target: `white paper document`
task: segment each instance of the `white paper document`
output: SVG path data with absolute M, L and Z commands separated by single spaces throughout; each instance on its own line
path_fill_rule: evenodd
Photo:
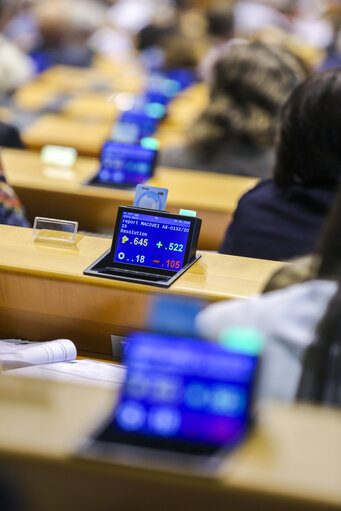
M 69 339 L 60 339 L 52 341 L 42 342 L 33 342 L 15 339 L 0 340 L 0 363 L 4 372 L 8 372 L 12 375 L 17 375 L 21 377 L 31 377 L 52 380 L 82 383 L 103 386 L 116 386 L 124 381 L 126 369 L 120 365 L 88 359 L 75 360 L 77 353 L 75 345 Z
M 48 364 L 58 362 L 70 361 L 75 359 L 77 355 L 77 351 L 75 345 L 69 339 L 59 339 L 54 341 L 31 343 L 26 341 L 14 340 L 6 340 L 0 341 L 0 362 L 5 370 L 17 367 L 40 364 Z
M 71 362 L 61 362 L 54 364 L 49 364 L 34 366 L 11 370 L 11 375 L 16 374 L 25 377 L 25 376 L 52 380 L 72 382 L 88 384 L 109 387 L 116 386 L 124 381 L 126 370 L 120 365 L 87 359 L 75 360 Z

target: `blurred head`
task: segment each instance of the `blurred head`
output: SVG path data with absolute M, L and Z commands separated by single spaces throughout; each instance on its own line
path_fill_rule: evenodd
M 274 142 L 279 110 L 286 98 L 296 85 L 307 76 L 306 70 L 301 60 L 287 50 L 275 45 L 270 46 L 259 42 L 232 45 L 217 61 L 214 67 L 210 98 L 210 103 L 193 130 L 193 141 L 201 146 L 210 146 L 212 142 L 223 143 L 229 140 L 235 140 L 242 141 L 255 146 L 271 146 Z
M 279 186 L 285 186 L 294 183 L 300 183 L 307 186 L 326 187 L 336 186 L 340 182 L 341 170 L 341 69 L 332 69 L 321 73 L 316 74 L 301 84 L 295 89 L 282 108 L 277 151 L 277 157 L 274 172 L 274 179 Z
M 173 33 L 165 37 L 163 42 L 164 60 L 164 69 L 190 69 L 195 70 L 198 63 L 198 54 L 196 42 L 179 33 Z
M 233 37 L 234 29 L 234 21 L 233 10 L 232 5 L 230 5 L 225 2 L 224 3 L 220 2 L 215 4 L 207 10 L 206 14 L 207 30 L 208 35 L 220 39 L 227 40 Z

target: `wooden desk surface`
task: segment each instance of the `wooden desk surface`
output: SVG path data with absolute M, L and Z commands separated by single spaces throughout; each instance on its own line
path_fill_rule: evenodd
M 62 171 L 44 166 L 39 158 L 39 154 L 34 152 L 5 149 L 2 153 L 3 166 L 9 183 L 15 188 L 26 207 L 31 222 L 37 216 L 77 220 L 81 230 L 96 232 L 113 229 L 118 205 L 127 205 L 133 203 L 134 191 L 85 186 L 81 185 L 96 174 L 99 166 L 98 159 L 79 157 L 72 171 Z M 256 184 L 257 180 L 253 178 L 191 171 L 170 169 L 158 167 L 154 178 L 149 183 L 155 186 L 165 187 L 169 189 L 167 209 L 178 213 L 180 208 L 194 209 L 203 220 L 199 247 L 205 249 L 217 250 L 240 196 Z
M 73 457 L 82 438 L 86 437 L 113 409 L 116 394 L 105 388 L 91 388 L 63 383 L 44 382 L 3 376 L 0 380 L 0 468 L 8 483 L 7 488 L 15 488 L 15 494 L 25 498 L 25 510 L 30 511 L 56 511 L 105 510 L 112 509 L 114 495 L 115 507 L 119 506 L 122 511 L 139 509 L 141 502 L 148 502 L 149 511 L 163 510 L 167 511 L 195 509 L 199 511 L 235 509 L 242 511 L 318 511 L 341 509 L 341 412 L 304 406 L 269 403 L 261 408 L 259 425 L 241 449 L 237 451 L 215 476 L 199 478 L 192 474 L 179 475 L 166 470 L 138 469 L 116 463 L 107 466 L 104 462 L 81 461 Z
M 166 294 L 200 298 L 210 301 L 249 296 L 260 291 L 265 282 L 273 272 L 281 267 L 284 263 L 227 256 L 204 252 L 201 259 L 196 263 L 167 290 L 155 287 L 87 276 L 83 276 L 83 270 L 110 247 L 112 241 L 102 238 L 81 236 L 75 248 L 59 248 L 32 242 L 32 230 L 0 225 L 0 336 L 27 337 L 34 340 L 52 339 L 56 336 L 71 338 L 83 352 L 111 354 L 110 334 L 124 335 L 128 330 L 145 328 L 150 306 L 157 295 Z
M 67 146 L 76 148 L 78 152 L 82 154 L 95 156 L 99 154 L 104 141 L 108 139 L 111 131 L 111 121 L 105 120 L 82 120 L 56 114 L 47 114 L 42 116 L 22 131 L 22 138 L 24 143 L 30 148 L 39 149 L 48 144 Z
M 118 114 L 118 110 L 114 100 L 114 95 L 111 93 L 89 93 L 85 94 L 80 94 L 75 97 L 66 101 L 61 110 L 61 114 L 75 118 L 82 119 L 96 119 L 109 122 L 114 123 Z
M 67 115 L 81 119 L 85 117 L 96 118 L 112 122 L 115 118 L 116 109 L 105 101 L 107 96 L 125 91 L 134 94 L 140 93 L 144 87 L 146 78 L 145 72 L 137 62 L 118 64 L 107 59 L 95 58 L 93 68 L 80 68 L 69 66 L 55 66 L 37 76 L 34 80 L 20 87 L 14 95 L 14 103 L 17 108 L 30 111 L 38 111 L 48 106 L 62 96 L 70 97 L 62 111 Z M 39 136 L 35 143 L 39 144 Z
M 32 112 L 38 111 L 47 106 L 51 101 L 57 97 L 60 92 L 57 87 L 54 87 L 53 85 L 39 81 L 33 81 L 19 88 L 14 95 L 13 99 L 16 107 L 25 110 L 34 111 Z
M 51 87 L 56 88 L 61 92 L 90 92 L 104 86 L 113 92 L 124 92 L 138 93 L 142 90 L 145 84 L 146 76 L 145 72 L 137 62 L 124 62 L 116 63 L 112 61 L 103 59 L 95 59 L 94 65 L 89 68 L 80 68 L 69 66 L 55 66 L 42 73 L 39 78 L 39 82 L 49 84 Z

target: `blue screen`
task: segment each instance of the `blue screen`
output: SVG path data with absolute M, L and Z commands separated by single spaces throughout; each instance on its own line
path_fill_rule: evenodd
M 135 126 L 138 131 L 138 137 L 139 139 L 150 136 L 150 135 L 154 134 L 157 128 L 158 123 L 158 119 L 152 118 L 144 113 L 135 112 L 131 111 L 127 111 L 122 114 L 119 120 L 119 124 L 131 124 L 135 125 Z
M 239 440 L 246 431 L 250 414 L 251 400 L 259 357 L 230 350 L 211 342 L 188 338 L 180 338 L 157 334 L 137 332 L 128 336 L 125 361 L 127 365 L 127 375 L 120 399 L 115 412 L 115 425 L 119 430 L 132 433 L 206 444 L 215 446 Z
M 139 213 L 123 211 L 114 258 L 115 262 L 145 266 L 167 270 L 172 270 L 176 271 L 182 268 L 191 222 L 186 220 L 160 216 L 151 214 Z
M 108 141 L 103 146 L 101 157 L 101 166 L 97 177 L 99 181 L 104 183 L 125 184 L 130 184 L 133 186 L 145 182 L 152 175 L 154 162 L 156 151 L 152 149 L 148 149 L 137 145 L 133 145 Z

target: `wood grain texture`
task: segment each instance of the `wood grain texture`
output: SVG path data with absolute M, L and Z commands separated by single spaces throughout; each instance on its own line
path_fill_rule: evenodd
M 107 239 L 83 236 L 74 248 L 59 248 L 55 245 L 46 245 L 32 241 L 32 230 L 15 227 L 0 226 L 0 336 L 28 337 L 37 340 L 50 339 L 58 337 L 70 337 L 82 351 L 107 354 L 111 353 L 110 334 L 124 335 L 131 330 L 145 328 L 149 312 L 155 298 L 162 294 L 201 298 L 207 301 L 246 297 L 259 292 L 273 271 L 281 267 L 283 263 L 227 256 L 203 252 L 200 260 L 196 263 L 167 290 L 144 285 L 85 276 L 83 270 L 109 248 L 112 241 Z
M 99 165 L 97 158 L 78 157 L 74 167 L 66 175 L 58 170 L 44 166 L 36 152 L 5 149 L 2 153 L 3 166 L 9 183 L 14 187 L 26 208 L 29 220 L 33 222 L 35 216 L 44 216 L 78 221 L 81 230 L 93 232 L 112 232 L 115 221 L 118 206 L 133 204 L 134 191 L 88 186 L 83 185 L 97 172 Z M 194 209 L 203 221 L 199 243 L 200 249 L 217 250 L 223 238 L 225 231 L 241 195 L 257 183 L 256 179 L 243 177 L 173 169 L 159 167 L 149 184 L 169 188 L 167 209 L 172 212 L 178 212 L 180 208 Z

